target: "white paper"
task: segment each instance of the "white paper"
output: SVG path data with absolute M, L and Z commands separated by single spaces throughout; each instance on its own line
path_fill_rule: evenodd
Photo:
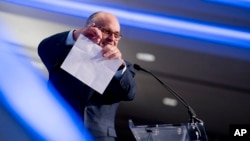
M 103 94 L 104 91 L 110 82 L 112 78 L 115 74 L 117 70 L 122 63 L 122 61 L 118 59 L 112 60 L 107 59 L 103 57 L 101 52 L 102 48 L 96 44 L 94 43 L 83 35 L 80 35 L 69 53 L 61 66 L 62 70 L 63 69 L 84 83 L 93 89 L 101 94 Z

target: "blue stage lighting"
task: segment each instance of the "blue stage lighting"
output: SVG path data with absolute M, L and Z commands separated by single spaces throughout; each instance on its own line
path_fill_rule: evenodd
M 32 7 L 61 13 L 68 14 L 79 17 L 83 17 L 85 18 L 94 12 L 99 11 L 107 11 L 113 13 L 115 13 L 121 22 L 121 24 L 138 28 L 141 28 L 158 32 L 180 36 L 205 40 L 218 43 L 232 45 L 237 47 L 250 48 L 249 44 L 250 44 L 250 31 L 242 31 L 234 29 L 222 27 L 201 23 L 200 23 L 167 17 L 157 15 L 153 15 L 141 13 L 119 9 L 113 7 L 109 7 L 98 5 L 90 4 L 82 2 L 66 1 L 52 0 L 54 1 L 46 0 L 27 1 L 13 0 L 7 0 L 10 2 L 18 4 Z
M 63 141 L 91 141 L 90 135 L 88 133 L 85 129 L 80 118 L 66 103 L 53 88 L 47 86 L 47 81 L 42 74 L 32 66 L 31 61 L 28 57 L 23 56 L 19 56 L 19 54 L 24 54 L 20 50 L 21 47 L 13 44 L 9 41 L 10 39 L 15 40 L 10 34 L 11 30 L 2 25 L 2 22 L 0 22 L 0 84 L 0 102 L 3 107 L 9 111 L 16 120 L 24 127 L 23 129 L 28 131 L 34 140 Z M 12 133 L 5 133 L 8 134 Z
M 227 4 L 234 6 L 237 6 L 245 8 L 250 8 L 250 1 L 248 0 L 207 0 L 207 1 L 220 3 Z

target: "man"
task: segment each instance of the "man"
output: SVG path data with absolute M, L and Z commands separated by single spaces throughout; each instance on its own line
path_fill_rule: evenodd
M 120 30 L 120 25 L 118 19 L 113 14 L 106 12 L 96 12 L 87 19 L 86 25 L 82 28 L 61 33 L 54 35 L 43 40 L 38 47 L 38 53 L 41 59 L 47 68 L 49 73 L 49 80 L 70 105 L 81 115 L 85 126 L 93 136 L 96 141 L 112 141 L 116 140 L 116 135 L 114 123 L 115 123 L 115 115 L 120 101 L 129 101 L 134 99 L 136 89 L 134 77 L 135 71 L 132 64 L 122 59 L 122 55 L 118 47 L 118 43 L 121 37 Z M 104 58 L 111 59 L 120 59 L 123 63 L 117 71 L 116 73 L 102 95 L 92 89 L 62 69 L 60 67 L 76 40 L 80 34 L 82 34 L 97 44 L 102 48 L 102 54 Z

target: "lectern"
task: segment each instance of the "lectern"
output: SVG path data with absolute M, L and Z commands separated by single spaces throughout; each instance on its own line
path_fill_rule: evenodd
M 150 125 L 143 125 L 135 126 L 132 120 L 130 118 L 129 123 L 129 127 L 131 130 L 136 140 L 137 141 L 207 141 L 207 138 L 204 127 L 202 123 L 195 123 L 175 124 L 170 124 Z

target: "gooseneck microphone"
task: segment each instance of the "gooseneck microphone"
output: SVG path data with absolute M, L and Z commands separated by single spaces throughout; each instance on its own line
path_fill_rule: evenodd
M 189 116 L 190 116 L 189 123 L 187 126 L 189 137 L 190 141 L 192 140 L 199 141 L 207 141 L 207 138 L 205 130 L 203 126 L 203 121 L 199 119 L 193 109 L 184 99 L 168 86 L 165 84 L 158 78 L 152 73 L 149 71 L 143 68 L 136 64 L 134 64 L 134 68 L 139 71 L 143 71 L 149 74 L 155 78 L 160 84 L 174 96 L 187 108 Z
M 174 96 L 187 108 L 189 116 L 190 116 L 189 122 L 192 123 L 198 122 L 199 123 L 203 123 L 203 121 L 197 118 L 197 116 L 195 112 L 191 106 L 189 106 L 189 104 L 179 95 L 172 89 L 164 83 L 152 73 L 149 71 L 143 68 L 136 64 L 134 64 L 134 68 L 139 71 L 143 71 L 149 74 L 155 78 L 160 84 Z

